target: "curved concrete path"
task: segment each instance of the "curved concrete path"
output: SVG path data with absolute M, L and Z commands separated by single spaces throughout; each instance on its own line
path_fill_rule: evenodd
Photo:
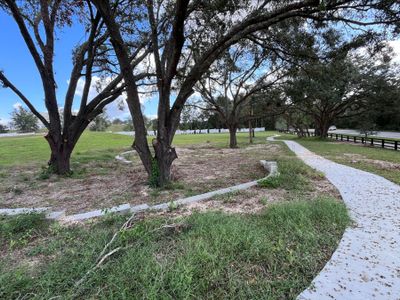
M 284 141 L 293 152 L 308 165 L 324 173 L 329 181 L 336 186 L 349 210 L 355 225 L 346 230 L 338 247 L 327 264 L 313 281 L 310 287 L 298 296 L 298 300 L 311 299 L 319 300 L 328 299 L 358 300 L 379 299 L 400 299 L 400 186 L 393 183 L 379 176 L 333 162 L 313 153 L 294 141 Z

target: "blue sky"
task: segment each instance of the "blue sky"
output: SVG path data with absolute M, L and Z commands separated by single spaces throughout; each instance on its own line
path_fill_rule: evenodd
M 12 17 L 0 11 L 0 39 L 4 42 L 0 48 L 0 68 L 14 85 L 18 87 L 40 112 L 46 112 L 43 99 L 43 92 L 40 77 L 30 54 Z M 58 85 L 57 96 L 60 105 L 62 108 L 65 93 L 67 88 L 67 83 L 72 66 L 71 61 L 72 48 L 85 38 L 85 34 L 82 28 L 79 24 L 75 24 L 72 28 L 65 27 L 62 32 L 58 32 L 55 53 L 55 69 L 57 85 Z M 8 122 L 14 105 L 22 102 L 18 97 L 8 89 L 0 88 L 0 123 Z M 154 99 L 145 103 L 145 114 L 149 116 L 155 115 L 157 110 L 157 101 Z M 108 114 L 112 117 L 118 117 L 123 118 L 127 117 L 130 113 L 118 110 L 116 105 L 111 105 L 108 109 Z

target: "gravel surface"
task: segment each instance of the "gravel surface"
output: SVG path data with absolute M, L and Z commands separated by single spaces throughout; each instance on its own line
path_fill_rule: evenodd
M 333 162 L 316 155 L 294 141 L 285 141 L 288 147 L 301 159 L 308 165 L 325 174 L 328 180 L 338 188 L 355 224 L 346 230 L 338 247 L 327 264 L 313 281 L 310 287 L 299 295 L 298 300 L 311 299 L 348 299 L 355 300 L 360 299 L 364 300 L 371 299 L 400 299 L 400 186 L 393 183 L 379 176 Z

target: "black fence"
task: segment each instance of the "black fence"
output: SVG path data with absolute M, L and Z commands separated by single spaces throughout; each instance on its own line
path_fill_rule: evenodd
M 369 137 L 358 136 L 350 135 L 343 134 L 329 133 L 327 137 L 334 140 L 344 142 L 350 142 L 362 144 L 367 146 L 376 147 L 394 150 L 400 150 L 400 141 L 385 138 Z M 316 136 L 314 132 L 305 132 L 305 136 L 311 137 L 312 136 Z M 279 131 L 281 132 L 293 134 L 298 134 L 294 131 Z

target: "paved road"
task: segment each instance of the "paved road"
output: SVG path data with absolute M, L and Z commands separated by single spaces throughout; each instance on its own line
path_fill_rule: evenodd
M 391 132 L 379 131 L 381 132 L 377 132 L 376 135 L 372 135 L 378 137 L 391 138 L 400 139 L 400 132 Z M 330 131 L 329 133 L 338 134 L 344 134 L 355 135 L 359 135 L 360 133 L 360 132 L 356 130 L 344 129 L 338 129 L 334 131 Z
M 289 148 L 301 159 L 307 164 L 315 169 L 324 173 L 329 181 L 336 186 L 349 210 L 355 225 L 346 230 L 338 247 L 327 264 L 314 280 L 310 287 L 299 295 L 298 300 L 316 300 L 333 299 L 354 300 L 383 299 L 388 300 L 393 299 L 400 300 L 400 186 L 393 183 L 379 176 L 330 161 L 311 152 L 294 141 L 285 141 Z

